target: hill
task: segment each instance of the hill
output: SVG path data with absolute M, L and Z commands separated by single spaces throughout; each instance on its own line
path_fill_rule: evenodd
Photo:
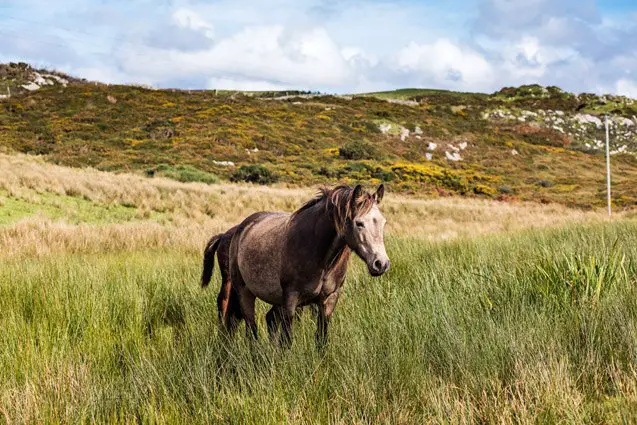
M 391 190 L 437 196 L 457 195 L 554 202 L 581 207 L 601 206 L 605 200 L 602 114 L 612 113 L 613 157 L 615 203 L 619 206 L 637 205 L 637 190 L 633 183 L 637 175 L 637 119 L 637 106 L 632 99 L 617 96 L 573 95 L 552 87 L 528 86 L 504 89 L 491 95 L 416 89 L 348 96 L 335 96 L 300 93 L 248 93 L 205 91 L 157 90 L 135 86 L 113 86 L 93 83 L 41 70 L 37 71 L 22 63 L 0 67 L 0 85 L 18 87 L 10 98 L 0 100 L 0 145 L 9 151 L 44 155 L 50 162 L 77 167 L 91 166 L 101 170 L 137 172 L 152 176 L 164 176 L 183 181 L 215 182 L 219 179 L 268 184 L 278 182 L 299 186 L 340 181 L 387 182 Z M 52 84 L 39 84 L 43 78 Z M 67 81 L 65 85 L 51 75 Z

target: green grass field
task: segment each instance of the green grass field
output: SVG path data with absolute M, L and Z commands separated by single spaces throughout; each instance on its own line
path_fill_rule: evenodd
M 367 277 L 359 260 L 354 260 L 330 330 L 331 343 L 324 358 L 314 350 L 314 323 L 309 310 L 302 316 L 291 351 L 280 351 L 267 341 L 261 305 L 261 340 L 250 348 L 242 332 L 231 342 L 221 340 L 216 331 L 215 288 L 199 289 L 200 254 L 191 249 L 136 250 L 96 254 L 72 254 L 0 259 L 0 422 L 15 423 L 139 422 L 148 423 L 409 423 L 450 422 L 623 423 L 637 420 L 637 384 L 635 373 L 637 350 L 637 222 L 626 220 L 607 224 L 567 226 L 561 229 L 527 231 L 446 242 L 393 238 L 387 242 L 393 269 L 381 279 Z

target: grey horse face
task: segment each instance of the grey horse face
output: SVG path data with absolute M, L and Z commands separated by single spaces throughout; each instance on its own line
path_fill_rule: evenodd
M 379 276 L 386 272 L 390 266 L 390 262 L 385 248 L 384 239 L 384 231 L 386 220 L 378 208 L 378 204 L 383 197 L 384 187 L 381 185 L 375 195 L 376 202 L 366 214 L 360 215 L 353 219 L 347 230 L 346 240 L 351 249 L 366 263 L 370 274 L 373 276 Z

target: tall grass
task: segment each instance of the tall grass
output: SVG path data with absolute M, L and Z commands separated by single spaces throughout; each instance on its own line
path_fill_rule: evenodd
M 635 366 L 637 349 L 637 223 L 629 222 L 570 226 L 556 230 L 529 230 L 519 233 L 442 242 L 392 237 L 387 241 L 393 269 L 380 279 L 372 279 L 355 259 L 330 329 L 331 342 L 324 357 L 314 350 L 314 321 L 308 310 L 299 321 L 292 350 L 282 352 L 268 342 L 261 322 L 261 340 L 250 347 L 242 332 L 229 342 L 216 335 L 215 288 L 202 291 L 197 284 L 201 261 L 197 253 L 179 246 L 123 252 L 83 253 L 2 259 L 0 272 L 0 417 L 9 422 L 83 422 L 88 421 L 210 423 L 299 423 L 554 422 L 589 423 L 633 421 L 637 419 L 637 384 Z

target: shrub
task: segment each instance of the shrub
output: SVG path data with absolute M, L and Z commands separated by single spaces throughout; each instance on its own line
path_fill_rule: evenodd
M 514 191 L 512 187 L 508 185 L 503 185 L 499 187 L 498 188 L 498 192 L 502 194 L 506 194 L 508 195 L 513 193 Z
M 369 143 L 365 141 L 356 140 L 348 142 L 343 146 L 339 150 L 339 156 L 344 159 L 351 160 L 372 159 L 376 159 L 378 153 L 375 147 Z
M 474 193 L 478 195 L 484 195 L 492 197 L 496 195 L 496 191 L 492 188 L 488 186 L 479 184 L 474 187 Z
M 236 182 L 250 182 L 264 185 L 274 183 L 278 181 L 278 176 L 269 169 L 260 165 L 243 165 L 231 176 L 231 181 Z

